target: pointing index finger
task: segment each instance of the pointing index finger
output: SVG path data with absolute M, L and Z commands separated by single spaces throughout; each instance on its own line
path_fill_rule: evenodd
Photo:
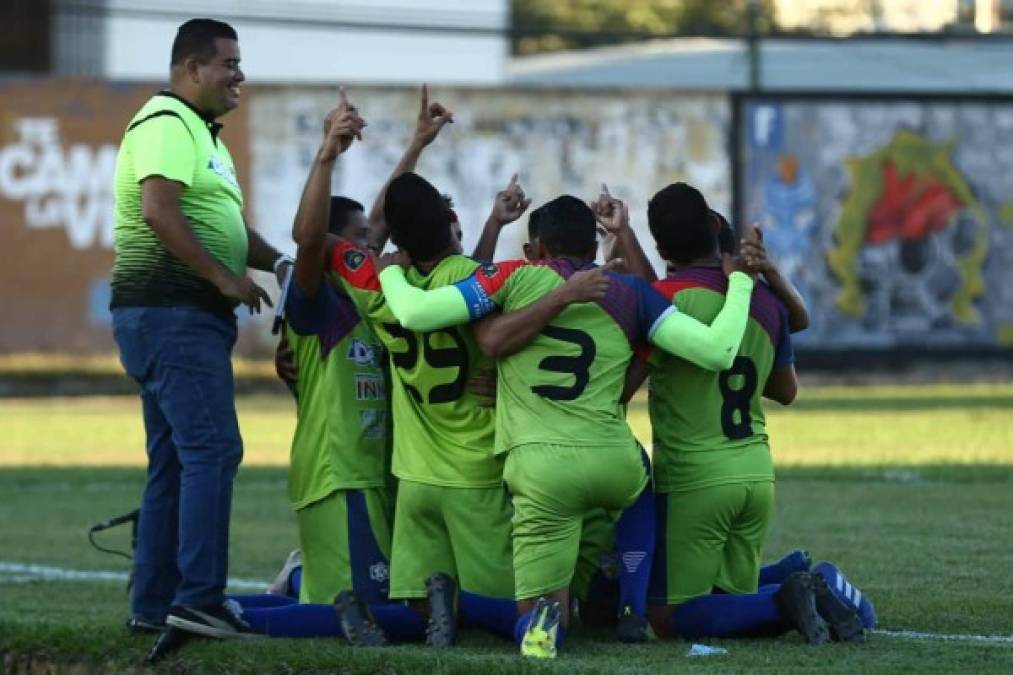
M 420 101 L 420 112 L 424 114 L 428 112 L 429 105 L 428 104 L 428 88 L 426 83 L 421 84 Z

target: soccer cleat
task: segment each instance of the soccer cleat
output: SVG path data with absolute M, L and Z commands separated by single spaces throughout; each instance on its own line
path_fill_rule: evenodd
M 127 620 L 126 625 L 128 632 L 132 634 L 159 633 L 163 631 L 166 627 L 164 621 L 157 621 L 135 616 Z
M 865 643 L 865 629 L 853 606 L 843 601 L 832 592 L 822 574 L 816 572 L 811 575 L 817 610 L 820 615 L 827 623 L 830 631 L 831 638 L 837 641 L 860 643 Z
M 295 597 L 291 585 L 291 577 L 294 570 L 302 566 L 301 549 L 295 549 L 289 555 L 278 573 L 266 590 L 267 594 L 281 595 Z
M 556 643 L 561 613 L 558 601 L 550 603 L 545 597 L 540 597 L 537 601 L 533 610 L 533 617 L 523 636 L 521 644 L 521 656 L 546 659 L 557 657 Z
M 626 643 L 636 643 L 645 642 L 649 640 L 651 636 L 651 630 L 646 618 L 640 616 L 634 613 L 629 605 L 625 605 L 619 617 L 617 625 L 617 634 L 620 641 Z
M 799 632 L 809 645 L 818 645 L 829 641 L 829 632 L 826 624 L 817 611 L 811 575 L 805 572 L 795 572 L 789 576 L 774 594 L 774 600 L 780 612 Z
M 809 572 L 812 565 L 812 558 L 808 551 L 801 549 L 796 549 L 787 554 L 780 562 L 792 571 L 800 571 Z
M 255 638 L 263 636 L 255 632 L 242 616 L 242 608 L 233 600 L 226 600 L 219 604 L 193 608 L 175 605 L 170 608 L 166 621 L 167 625 L 187 632 L 214 638 L 226 639 L 233 638 Z
M 819 563 L 813 567 L 813 572 L 821 575 L 835 596 L 847 605 L 856 611 L 865 629 L 874 629 L 877 624 L 877 616 L 873 605 L 866 595 L 856 587 L 852 585 L 838 568 L 834 564 L 825 561 Z
M 165 656 L 181 647 L 192 636 L 188 633 L 171 626 L 167 626 L 161 633 L 145 657 L 146 662 L 150 664 L 154 664 Z
M 334 600 L 335 608 L 341 624 L 342 631 L 347 641 L 354 646 L 384 646 L 388 643 L 385 633 L 376 623 L 367 605 L 351 591 L 341 591 Z
M 429 576 L 425 582 L 429 602 L 430 614 L 426 630 L 426 644 L 435 648 L 445 648 L 453 646 L 457 640 L 458 628 L 457 605 L 457 585 L 453 578 L 443 572 L 437 572 Z

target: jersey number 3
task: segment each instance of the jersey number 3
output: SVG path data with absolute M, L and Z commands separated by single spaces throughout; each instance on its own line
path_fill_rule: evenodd
M 721 411 L 721 421 L 723 433 L 730 439 L 735 440 L 749 437 L 753 433 L 750 411 L 751 401 L 757 387 L 758 377 L 756 367 L 750 358 L 737 355 L 731 368 L 719 373 L 719 386 L 723 401 Z M 731 385 L 733 376 L 742 376 L 741 386 L 733 389 Z
M 383 326 L 392 337 L 404 340 L 407 346 L 407 351 L 399 352 L 391 351 L 393 366 L 404 371 L 411 371 L 418 362 L 419 350 L 418 337 L 421 337 L 423 357 L 427 365 L 435 369 L 454 367 L 458 368 L 458 375 L 452 382 L 436 385 L 429 392 L 428 403 L 432 404 L 449 403 L 457 400 L 464 394 L 468 376 L 469 363 L 466 345 L 457 331 L 451 328 L 428 332 L 417 335 L 397 324 L 389 323 Z M 447 347 L 433 347 L 432 340 L 436 334 L 448 335 L 453 341 L 455 346 Z M 406 382 L 404 387 L 416 401 L 423 402 L 423 397 L 416 387 Z
M 584 391 L 589 382 L 590 376 L 589 370 L 596 354 L 596 346 L 591 336 L 580 330 L 557 327 L 549 325 L 542 330 L 542 334 L 553 339 L 574 344 L 581 350 L 577 356 L 551 356 L 543 358 L 538 365 L 541 370 L 572 375 L 576 379 L 571 386 L 544 385 L 531 386 L 531 392 L 551 400 L 571 401 L 577 399 Z

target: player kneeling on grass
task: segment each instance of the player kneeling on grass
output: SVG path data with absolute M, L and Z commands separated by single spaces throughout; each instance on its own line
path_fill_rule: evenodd
M 773 514 L 774 476 L 760 396 L 789 405 L 798 391 L 786 308 L 764 284 L 758 284 L 750 302 L 748 327 L 729 368 L 714 373 L 685 360 L 658 352 L 651 355 L 652 371 L 649 408 L 654 432 L 657 546 L 650 592 L 652 625 L 659 635 L 692 638 L 773 635 L 797 628 L 810 644 L 820 644 L 831 636 L 848 641 L 864 641 L 864 626 L 857 613 L 862 596 L 835 592 L 836 578 L 828 585 L 826 564 L 808 572 L 808 558 L 796 554 L 760 572 L 759 560 Z M 729 286 L 722 272 L 718 246 L 719 220 L 713 217 L 702 195 L 693 187 L 679 183 L 659 191 L 649 203 L 648 220 L 660 254 L 673 265 L 670 275 L 654 286 L 686 314 L 705 321 L 717 315 Z
M 653 546 L 649 476 L 636 441 L 619 409 L 625 374 L 636 345 L 646 341 L 717 371 L 728 367 L 744 332 L 752 278 L 736 269 L 731 271 L 730 292 L 722 313 L 709 326 L 680 313 L 640 278 L 603 272 L 593 266 L 597 246 L 595 215 L 582 201 L 564 195 L 534 212 L 541 244 L 547 249 L 537 264 L 517 260 L 486 266 L 454 286 L 427 291 L 411 286 L 399 266 L 390 266 L 379 275 L 389 307 L 405 328 L 427 331 L 480 319 L 500 308 L 508 312 L 475 327 L 484 352 L 498 357 L 496 452 L 507 454 L 504 478 L 513 496 L 514 569 L 520 613 L 514 633 L 524 655 L 554 657 L 568 618 L 568 590 L 578 553 L 581 520 L 590 509 L 626 510 L 630 517 L 617 523 L 617 541 L 629 535 L 638 564 L 629 566 L 630 581 L 645 589 Z M 575 304 L 518 320 L 518 310 L 557 296 L 564 283 L 580 275 L 596 277 L 603 287 L 596 301 Z M 615 217 L 626 217 L 626 207 L 619 202 Z M 645 611 L 634 607 L 633 618 Z

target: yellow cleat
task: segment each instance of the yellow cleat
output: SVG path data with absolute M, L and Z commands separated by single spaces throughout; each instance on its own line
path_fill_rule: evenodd
M 523 637 L 521 647 L 522 656 L 545 659 L 556 658 L 557 654 L 556 641 L 559 629 L 560 609 L 558 601 L 551 603 L 542 596 L 537 601 L 533 611 L 534 616 Z

